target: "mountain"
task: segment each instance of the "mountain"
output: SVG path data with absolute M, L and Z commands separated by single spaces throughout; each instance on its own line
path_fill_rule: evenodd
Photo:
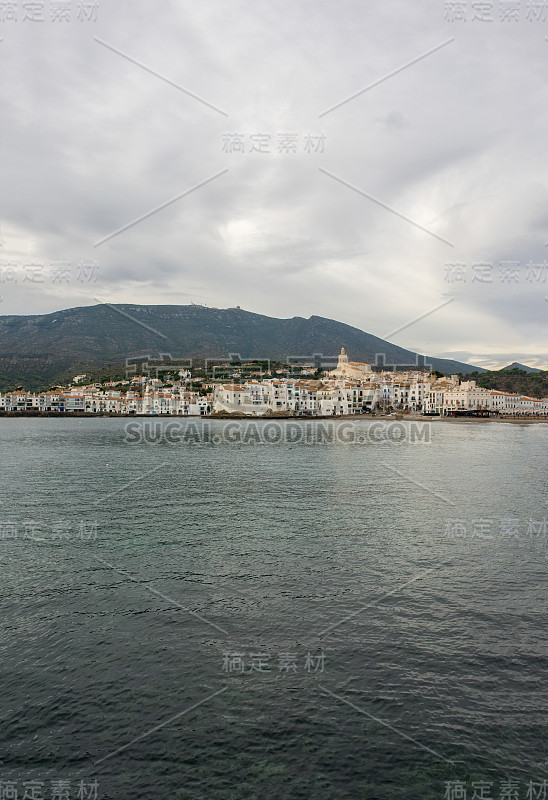
M 71 379 L 77 374 L 126 365 L 126 359 L 146 355 L 155 358 L 168 353 L 174 358 L 211 358 L 226 359 L 230 353 L 237 353 L 244 359 L 270 358 L 285 361 L 289 358 L 300 358 L 311 361 L 315 353 L 335 359 L 341 347 L 345 347 L 351 360 L 389 366 L 394 364 L 410 368 L 424 363 L 418 355 L 346 324 L 322 317 L 279 319 L 253 313 L 237 308 L 217 309 L 194 305 L 101 305 L 73 308 L 46 315 L 20 316 L 0 316 L 0 391 L 20 385 L 28 389 L 42 389 Z M 439 371 L 448 373 L 482 371 L 468 364 L 437 358 L 427 358 L 426 363 Z
M 535 369 L 527 373 L 523 369 L 507 368 L 501 370 L 485 371 L 481 374 L 469 373 L 469 379 L 475 379 L 479 387 L 538 398 L 544 398 L 548 396 L 548 371 L 539 370 Z
M 513 362 L 513 363 L 501 369 L 500 371 L 508 371 L 516 369 L 524 371 L 529 374 L 541 372 L 541 370 L 521 364 L 517 362 Z

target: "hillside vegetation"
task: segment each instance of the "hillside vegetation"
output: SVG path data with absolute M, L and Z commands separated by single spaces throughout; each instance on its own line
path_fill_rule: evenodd
M 319 355 L 325 360 L 324 368 L 334 368 L 341 346 L 345 347 L 351 359 L 389 368 L 394 365 L 411 369 L 424 363 L 422 357 L 352 326 L 322 317 L 279 319 L 252 313 L 237 308 L 217 309 L 191 305 L 183 306 L 117 305 L 103 304 L 94 306 L 69 309 L 45 315 L 0 317 L 0 392 L 20 386 L 30 390 L 44 390 L 58 383 L 66 383 L 78 374 L 116 371 L 125 366 L 126 360 L 148 355 L 153 359 L 169 353 L 173 359 L 225 359 L 231 354 L 237 354 L 243 359 L 274 359 L 285 362 L 289 359 L 312 361 Z M 446 373 L 469 372 L 476 368 L 461 362 L 435 358 L 426 358 L 432 367 Z
M 477 385 L 489 389 L 495 389 L 501 391 L 520 394 L 538 398 L 548 397 L 548 371 L 541 371 L 533 373 L 529 373 L 523 370 L 515 368 L 511 370 L 487 371 L 480 374 L 473 372 L 467 375 L 465 379 L 477 380 Z

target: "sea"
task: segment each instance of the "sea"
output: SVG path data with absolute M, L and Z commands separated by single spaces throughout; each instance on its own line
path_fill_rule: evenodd
M 547 609 L 548 425 L 472 420 L 242 420 L 61 418 L 0 419 L 1 697 L 0 797 L 10 800 L 72 800 L 126 798 L 185 800 L 279 799 L 546 800 L 548 765 L 546 613 Z

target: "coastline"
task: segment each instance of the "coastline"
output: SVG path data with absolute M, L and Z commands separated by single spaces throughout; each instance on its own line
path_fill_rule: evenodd
M 192 420 L 215 420 L 234 421 L 241 420 L 270 422 L 288 420 L 308 422 L 320 421 L 379 420 L 398 422 L 443 422 L 460 424 L 469 422 L 478 423 L 487 423 L 491 422 L 517 424 L 536 424 L 543 423 L 548 424 L 548 417 L 502 417 L 498 416 L 486 417 L 468 417 L 434 416 L 415 414 L 364 414 L 342 415 L 309 416 L 285 414 L 254 416 L 242 414 L 225 414 L 219 413 L 207 415 L 139 414 L 122 414 L 105 412 L 91 413 L 78 411 L 62 412 L 50 411 L 46 412 L 34 411 L 0 411 L 0 418 L 18 419 L 43 418 L 72 419 L 117 418 L 129 420 L 133 419 Z

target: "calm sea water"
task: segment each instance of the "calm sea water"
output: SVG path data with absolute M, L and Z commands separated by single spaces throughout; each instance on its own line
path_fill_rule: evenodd
M 547 425 L 436 421 L 428 443 L 304 441 L 247 444 L 218 435 L 179 441 L 127 439 L 123 419 L 1 419 L 1 722 L 0 781 L 14 780 L 22 798 L 24 781 L 42 781 L 44 798 L 51 798 L 52 781 L 68 781 L 60 799 L 81 797 L 97 779 L 97 798 L 445 798 L 447 781 L 461 781 L 472 798 L 474 782 L 491 782 L 491 793 L 477 796 L 499 798 L 505 780 L 516 779 L 523 799 L 529 783 L 548 779 L 546 605 Z M 222 422 L 185 421 L 189 425 L 222 434 Z M 372 422 L 355 422 L 364 433 Z

